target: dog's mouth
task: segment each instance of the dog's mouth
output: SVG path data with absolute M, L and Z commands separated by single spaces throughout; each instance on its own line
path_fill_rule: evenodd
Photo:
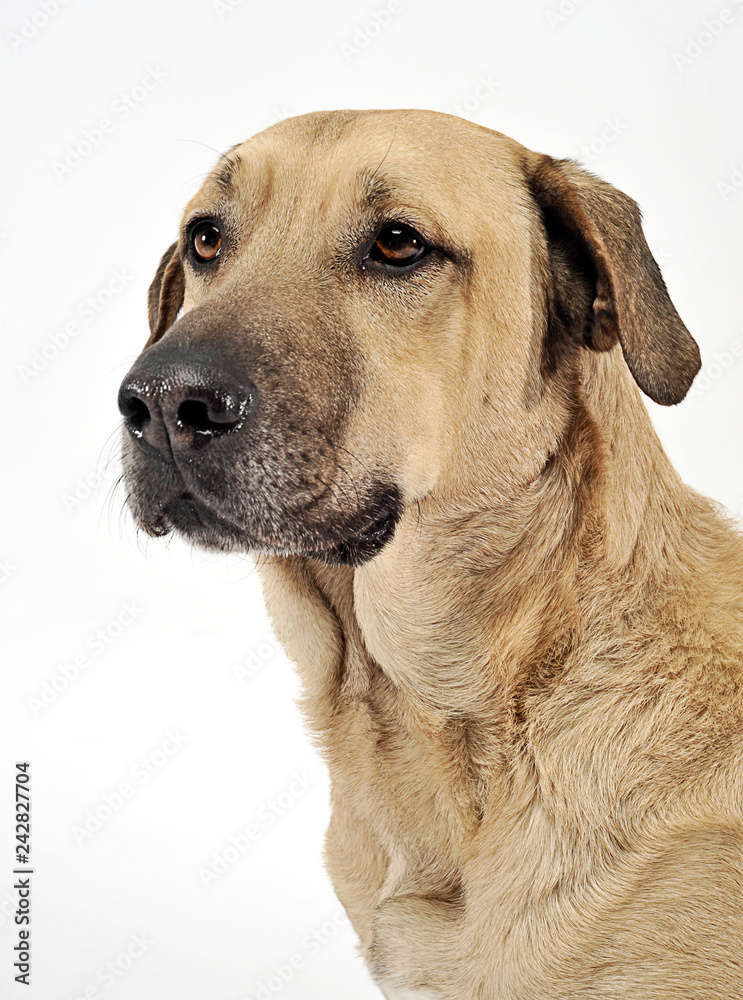
M 157 524 L 157 534 L 166 534 L 172 530 L 176 530 L 185 535 L 198 534 L 205 531 L 210 532 L 238 531 L 237 528 L 224 518 L 217 514 L 185 490 L 184 493 L 165 504 Z
M 165 502 L 157 505 L 157 511 L 151 517 L 138 512 L 138 521 L 150 535 L 161 536 L 174 532 L 203 548 L 287 556 L 306 556 L 331 565 L 361 565 L 377 555 L 392 539 L 402 512 L 402 502 L 398 489 L 388 484 L 376 484 L 360 507 L 351 513 L 321 520 L 305 518 L 301 509 L 273 524 L 265 523 L 258 517 L 249 525 L 239 524 L 188 490 L 184 490 Z

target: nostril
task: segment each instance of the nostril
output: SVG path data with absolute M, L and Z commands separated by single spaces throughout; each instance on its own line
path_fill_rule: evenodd
M 141 436 L 145 426 L 150 422 L 151 416 L 149 408 L 145 402 L 140 398 L 132 394 L 122 396 L 120 403 L 120 409 L 131 432 L 137 436 Z
M 189 450 L 204 448 L 217 439 L 240 431 L 249 412 L 253 410 L 257 392 L 253 383 L 247 380 L 239 380 L 230 374 L 195 360 L 185 360 L 164 364 L 156 357 L 148 366 L 139 361 L 120 388 L 118 402 L 128 432 L 142 446 L 159 452 L 169 461 Z
M 210 435 L 227 432 L 237 427 L 240 422 L 241 417 L 233 411 L 218 409 L 210 406 L 204 401 L 193 399 L 187 399 L 180 403 L 177 412 L 177 424 L 180 429 L 194 431 Z

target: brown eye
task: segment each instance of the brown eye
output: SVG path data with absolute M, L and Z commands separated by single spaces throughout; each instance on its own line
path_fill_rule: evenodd
M 203 221 L 196 224 L 191 231 L 191 242 L 198 259 L 205 262 L 213 261 L 219 254 L 222 246 L 222 235 L 218 227 L 212 221 Z
M 369 255 L 370 259 L 395 267 L 404 267 L 413 263 L 420 259 L 429 249 L 421 236 L 411 227 L 403 223 L 394 222 L 386 224 L 379 233 Z

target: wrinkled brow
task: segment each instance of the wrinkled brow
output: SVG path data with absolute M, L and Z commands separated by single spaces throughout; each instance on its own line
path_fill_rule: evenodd
M 355 193 L 360 203 L 366 207 L 374 209 L 387 205 L 399 191 L 400 185 L 391 178 L 386 176 L 382 176 L 375 170 L 363 170 L 356 176 Z
M 237 166 L 237 161 L 233 159 L 229 159 L 229 153 L 224 156 L 223 161 L 212 175 L 212 179 L 223 194 L 231 194 L 233 190 L 233 176 Z

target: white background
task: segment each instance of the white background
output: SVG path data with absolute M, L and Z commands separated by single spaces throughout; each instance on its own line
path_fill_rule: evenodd
M 180 210 L 222 151 L 282 117 L 320 108 L 420 107 L 459 112 L 541 151 L 576 157 L 641 202 L 649 238 L 681 315 L 701 345 L 706 367 L 698 389 L 679 408 L 651 410 L 666 446 L 686 480 L 740 514 L 743 491 L 739 435 L 743 381 L 741 279 L 743 185 L 743 3 L 666 0 L 535 0 L 510 4 L 414 0 L 322 3 L 190 0 L 46 1 L 48 16 L 35 1 L 13 0 L 0 14 L 3 163 L 0 234 L 4 332 L 0 599 L 3 617 L 0 790 L 0 996 L 53 1000 L 104 997 L 108 1000 L 244 1000 L 376 997 L 347 927 L 334 922 L 338 907 L 319 856 L 328 813 L 326 777 L 293 703 L 298 690 L 291 665 L 274 648 L 251 562 L 192 553 L 180 542 L 138 540 L 114 485 L 118 469 L 117 386 L 146 339 L 146 290 L 162 251 L 175 237 Z M 11 796 L 14 760 L 33 762 L 33 983 L 30 989 L 13 983 Z M 199 877 L 249 824 L 258 825 L 259 839 L 208 888 Z M 285 985 L 279 977 L 297 954 L 302 965 Z M 136 608 L 123 628 L 116 622 L 126 602 Z M 95 832 L 84 829 L 93 814 L 106 817 Z M 296 771 L 310 787 L 289 792 Z M 129 783 L 131 796 L 116 800 L 120 784 Z M 86 656 L 78 677 L 69 665 Z

